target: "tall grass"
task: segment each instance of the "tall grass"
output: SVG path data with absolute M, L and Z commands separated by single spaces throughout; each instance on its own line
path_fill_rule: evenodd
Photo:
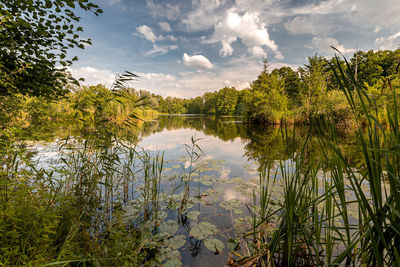
M 334 69 L 341 88 L 345 94 L 353 113 L 359 118 L 363 117 L 366 121 L 362 125 L 360 121 L 356 121 L 358 134 L 361 144 L 361 153 L 365 163 L 364 169 L 360 178 L 357 172 L 351 167 L 340 149 L 327 139 L 323 139 L 331 151 L 339 158 L 350 184 L 350 188 L 354 193 L 359 205 L 359 228 L 357 232 L 357 239 L 351 242 L 347 248 L 335 260 L 336 264 L 347 255 L 357 246 L 359 246 L 358 256 L 360 261 L 371 266 L 386 266 L 400 265 L 399 250 L 398 246 L 400 239 L 400 189 L 399 185 L 400 165 L 400 156 L 398 148 L 400 143 L 399 117 L 396 88 L 392 88 L 388 79 L 388 86 L 387 90 L 392 89 L 393 103 L 387 103 L 387 120 L 390 126 L 386 128 L 378 122 L 378 112 L 373 97 L 367 94 L 362 86 L 357 80 L 349 63 L 345 60 L 347 68 L 345 71 L 339 64 Z M 363 189 L 365 184 L 368 190 Z M 338 56 L 335 61 L 339 62 Z
M 60 147 L 62 158 L 59 164 L 46 169 L 37 169 L 37 162 L 32 161 L 28 150 L 18 142 L 17 135 L 13 129 L 5 129 L 0 134 L 0 249 L 0 265 L 8 266 L 23 265 L 106 265 L 142 265 L 154 258 L 156 251 L 153 246 L 147 245 L 146 237 L 151 236 L 154 229 L 158 224 L 160 182 L 163 172 L 164 159 L 162 154 L 152 155 L 145 151 L 139 152 L 135 148 L 125 144 L 108 129 L 102 107 L 97 108 L 97 120 L 94 128 L 90 130 L 89 139 L 66 139 L 64 144 Z M 119 76 L 113 86 L 114 94 L 117 100 L 124 97 L 125 84 L 134 74 L 126 73 Z M 140 199 L 140 204 L 129 211 L 124 210 L 124 206 L 132 198 Z M 134 126 L 139 116 L 131 113 L 126 125 Z M 136 108 L 141 103 L 135 102 Z
M 381 112 L 376 105 L 373 97 L 367 94 L 363 86 L 357 80 L 351 65 L 345 59 L 346 69 L 342 67 L 337 56 L 336 64 L 331 66 L 353 113 L 360 143 L 359 156 L 363 158 L 364 165 L 357 169 L 350 165 L 351 161 L 339 146 L 335 121 L 328 118 L 320 121 L 314 126 L 319 134 L 320 150 L 311 152 L 307 148 L 309 141 L 307 137 L 299 150 L 295 150 L 293 144 L 297 141 L 288 132 L 287 127 L 282 130 L 287 149 L 293 148 L 293 152 L 289 160 L 279 162 L 279 164 L 264 166 L 260 173 L 259 192 L 253 195 L 253 207 L 250 211 L 252 218 L 252 227 L 248 235 L 253 238 L 247 241 L 251 249 L 251 255 L 239 257 L 235 263 L 239 265 L 282 266 L 306 266 L 335 265 L 356 266 L 362 264 L 366 266 L 400 266 L 399 246 L 400 242 L 400 139 L 399 116 L 396 88 L 392 87 L 388 78 L 386 90 L 392 90 L 393 103 L 387 103 L 386 111 L 388 126 L 380 125 L 378 116 Z M 276 191 L 282 191 L 281 196 L 277 196 Z

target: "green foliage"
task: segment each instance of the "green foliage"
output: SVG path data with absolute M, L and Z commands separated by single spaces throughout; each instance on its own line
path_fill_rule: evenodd
M 236 109 L 238 98 L 238 91 L 234 88 L 225 87 L 217 92 L 215 98 L 215 110 L 217 115 L 233 115 Z
M 299 96 L 301 104 L 299 110 L 301 115 L 305 121 L 310 122 L 314 118 L 318 118 L 320 114 L 323 114 L 326 108 L 327 86 L 326 79 L 327 81 L 327 74 L 326 69 L 328 66 L 326 59 L 322 57 L 315 56 L 308 58 L 309 64 L 304 67 L 299 69 L 300 75 L 302 81 L 302 85 Z
M 204 99 L 204 113 L 207 114 L 215 114 L 216 112 L 216 94 L 214 93 L 206 92 L 203 97 Z
M 356 77 L 357 81 L 362 84 L 366 83 L 371 86 L 379 82 L 382 78 L 391 77 L 396 74 L 397 60 L 399 59 L 400 51 L 399 49 L 392 51 L 388 50 L 380 51 L 375 51 L 371 50 L 364 52 L 360 51 L 355 54 L 351 60 L 352 68 L 355 72 L 355 64 L 358 63 L 357 73 Z
M 392 87 L 390 79 L 388 80 L 392 101 L 387 104 L 386 111 L 387 120 L 389 127 L 386 131 L 379 121 L 379 110 L 373 95 L 368 94 L 358 81 L 351 67 L 349 65 L 347 71 L 340 68 L 334 69 L 341 87 L 356 118 L 358 134 L 361 141 L 362 156 L 365 161 L 364 171 L 360 180 L 355 170 L 351 168 L 345 156 L 335 143 L 324 136 L 323 140 L 327 149 L 336 157 L 341 171 L 345 172 L 350 182 L 350 187 L 356 197 L 359 207 L 359 221 L 357 230 L 358 238 L 350 240 L 346 248 L 333 263 L 339 263 L 347 258 L 347 263 L 351 258 L 352 249 L 360 245 L 360 251 L 357 259 L 368 266 L 399 265 L 400 261 L 397 244 L 400 239 L 399 216 L 400 203 L 399 190 L 400 156 L 397 148 L 400 140 L 399 129 L 399 115 L 397 101 L 397 88 Z M 343 197 L 343 202 L 350 203 L 349 199 Z M 364 119 L 364 126 L 360 123 L 360 118 Z M 363 187 L 363 183 L 367 183 L 367 190 Z M 332 125 L 332 133 L 336 129 Z
M 284 90 L 286 94 L 289 98 L 291 100 L 296 104 L 296 100 L 298 97 L 301 81 L 298 73 L 291 68 L 289 67 L 283 67 L 279 69 L 274 69 L 271 74 L 276 75 L 277 75 L 282 79 L 284 80 Z
M 161 100 L 159 104 L 159 112 L 163 113 L 174 114 L 179 114 L 187 112 L 184 106 L 183 100 L 175 97 L 171 97 L 169 96 L 164 99 Z
M 274 74 L 269 74 L 266 72 L 262 72 L 259 76 L 257 80 L 253 82 L 249 91 L 244 95 L 245 109 L 245 115 L 249 120 L 264 123 L 275 123 L 286 116 L 287 116 L 288 106 L 288 99 L 284 91 L 284 81 Z
M 67 58 L 67 51 L 73 47 L 84 48 L 86 44 L 91 44 L 90 40 L 81 39 L 79 33 L 84 30 L 77 24 L 81 18 L 75 13 L 78 7 L 86 11 L 90 11 L 97 15 L 103 11 L 96 5 L 88 1 L 70 0 L 39 1 L 0 0 L 0 72 L 1 76 L 0 83 L 0 95 L 9 95 L 17 93 L 34 96 L 55 97 L 66 93 L 65 86 L 68 81 L 77 82 L 77 81 L 65 75 L 68 66 L 78 58 Z M 58 69 L 58 63 L 63 67 Z

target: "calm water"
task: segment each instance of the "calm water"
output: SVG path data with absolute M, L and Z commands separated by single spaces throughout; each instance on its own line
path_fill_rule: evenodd
M 187 211 L 199 211 L 200 215 L 189 218 L 179 218 L 175 212 L 167 214 L 166 219 L 179 222 L 179 229 L 175 236 L 184 236 L 184 245 L 179 248 L 183 266 L 221 266 L 226 263 L 229 249 L 225 247 L 218 255 L 206 248 L 203 241 L 190 237 L 189 232 L 201 222 L 209 222 L 218 229 L 214 237 L 225 243 L 239 233 L 239 227 L 250 214 L 244 205 L 252 201 L 252 193 L 256 186 L 258 179 L 258 169 L 261 164 L 273 163 L 279 160 L 285 161 L 289 160 L 282 141 L 282 132 L 279 128 L 267 127 L 257 127 L 244 124 L 241 117 L 223 117 L 179 116 L 160 116 L 146 121 L 141 127 L 140 136 L 137 140 L 138 146 L 148 151 L 164 151 L 166 162 L 165 173 L 178 175 L 186 167 L 188 157 L 184 144 L 190 144 L 192 137 L 200 139 L 197 143 L 202 148 L 203 154 L 198 164 L 199 171 L 190 184 L 190 196 L 194 199 Z M 68 136 L 79 137 L 79 131 L 72 126 L 50 124 L 32 126 L 25 133 L 29 146 L 38 152 L 35 157 L 40 163 L 42 167 L 50 166 L 56 163 L 59 156 L 58 151 L 59 145 L 58 141 Z M 355 139 L 352 134 L 344 133 L 339 136 L 343 150 L 354 154 Z M 307 133 L 307 128 L 298 128 L 295 133 L 300 145 Z M 318 145 L 316 138 L 312 137 L 310 150 L 317 149 Z M 360 165 L 355 156 L 354 166 Z M 195 196 L 201 196 L 197 201 Z

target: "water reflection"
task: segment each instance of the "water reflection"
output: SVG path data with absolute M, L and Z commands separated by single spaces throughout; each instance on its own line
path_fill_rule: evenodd
M 287 160 L 291 154 L 289 149 L 298 149 L 308 134 L 310 134 L 310 145 L 307 150 L 315 151 L 320 147 L 316 131 L 309 133 L 310 129 L 307 127 L 301 127 L 297 126 L 295 130 L 295 144 L 285 144 L 281 135 L 285 134 L 282 128 L 276 127 L 245 124 L 240 117 L 225 117 L 203 116 L 159 116 L 144 123 L 142 130 L 142 137 L 146 138 L 157 133 L 169 133 L 178 130 L 183 134 L 179 137 L 176 135 L 170 138 L 175 140 L 175 144 L 169 140 L 165 140 L 164 145 L 159 147 L 161 149 L 171 149 L 183 141 L 175 138 L 184 139 L 189 134 L 201 133 L 200 135 L 217 137 L 220 140 L 227 142 L 233 142 L 240 140 L 243 144 L 244 153 L 241 155 L 249 161 L 257 161 L 260 165 L 271 163 L 277 160 Z M 338 132 L 338 142 L 342 150 L 347 154 L 356 154 L 357 140 L 355 132 L 344 129 Z M 354 156 L 352 164 L 359 167 L 361 163 L 357 161 L 359 157 Z M 288 130 L 291 132 L 292 128 Z
M 310 133 L 309 151 L 316 151 L 320 147 L 316 132 L 309 133 L 310 129 L 306 127 L 296 127 L 295 134 L 295 144 L 284 144 L 282 136 L 283 132 L 281 128 L 268 126 L 252 125 L 244 123 L 241 117 L 189 116 L 176 116 L 166 115 L 148 118 L 139 124 L 138 128 L 127 129 L 122 127 L 108 127 L 107 131 L 116 133 L 120 137 L 128 139 L 133 143 L 141 143 L 145 148 L 152 151 L 161 150 L 169 151 L 183 149 L 182 145 L 188 142 L 191 136 L 194 136 L 207 139 L 199 145 L 209 144 L 217 140 L 222 141 L 223 147 L 218 147 L 228 153 L 234 153 L 247 160 L 256 162 L 260 165 L 272 163 L 277 160 L 287 160 L 291 154 L 288 148 L 296 149 Z M 22 138 L 26 140 L 44 141 L 48 143 L 71 136 L 75 138 L 90 139 L 93 126 L 73 124 L 47 123 L 31 125 L 22 132 Z M 357 138 L 354 132 L 345 129 L 338 132 L 338 142 L 343 152 L 352 160 L 351 164 L 356 167 L 361 166 L 360 157 L 357 156 Z M 241 144 L 240 149 L 232 143 Z M 210 153 L 207 157 L 212 157 L 214 153 Z M 221 145 L 220 141 L 216 146 Z
M 213 256 L 212 265 L 222 265 L 226 263 L 227 255 L 223 253 L 214 256 L 214 252 L 206 249 L 203 241 L 192 237 L 189 233 L 193 227 L 204 221 L 209 222 L 218 227 L 219 233 L 218 238 L 226 244 L 228 239 L 235 236 L 234 225 L 241 222 L 235 222 L 235 214 L 240 218 L 246 218 L 246 210 L 236 206 L 234 200 L 241 200 L 237 203 L 249 203 L 255 185 L 254 181 L 258 176 L 258 166 L 273 163 L 279 160 L 290 162 L 291 149 L 297 149 L 302 143 L 308 134 L 310 139 L 308 152 L 316 151 L 319 147 L 317 135 L 309 129 L 304 127 L 296 127 L 294 143 L 288 145 L 284 143 L 282 136 L 284 132 L 281 128 L 258 126 L 245 124 L 240 117 L 178 116 L 159 116 L 148 119 L 139 125 L 138 129 L 121 129 L 117 127 L 111 127 L 104 129 L 122 137 L 131 136 L 131 142 L 148 151 L 165 151 L 167 163 L 165 170 L 170 176 L 179 178 L 182 170 L 188 167 L 187 154 L 183 145 L 190 143 L 191 137 L 201 138 L 198 144 L 205 153 L 202 157 L 204 165 L 190 183 L 190 192 L 188 199 L 193 200 L 192 207 L 183 209 L 175 214 L 170 214 L 168 219 L 176 220 L 181 228 L 177 234 L 183 234 L 187 240 L 185 248 L 181 250 L 183 264 L 189 264 L 193 266 L 208 266 L 210 262 L 210 256 Z M 69 136 L 79 139 L 89 139 L 94 126 L 53 124 L 32 125 L 24 133 L 27 140 L 40 140 L 48 143 Z M 337 141 L 344 152 L 356 155 L 356 140 L 354 132 L 340 132 Z M 39 153 L 41 158 L 54 158 L 54 144 L 41 145 L 42 149 Z M 185 213 L 194 209 L 201 211 L 201 215 L 194 220 Z M 181 189 L 172 191 L 176 200 L 180 203 L 183 193 Z M 353 165 L 359 164 L 355 155 Z

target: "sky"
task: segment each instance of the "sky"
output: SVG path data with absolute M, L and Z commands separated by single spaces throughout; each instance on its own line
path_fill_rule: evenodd
M 188 98 L 198 96 L 210 91 L 215 91 L 227 86 L 242 89 L 248 87 L 263 69 L 264 58 L 268 60 L 270 70 L 284 66 L 288 66 L 295 69 L 307 63 L 307 57 L 317 54 L 329 57 L 333 55 L 332 45 L 348 57 L 352 56 L 356 49 L 367 50 L 397 49 L 400 43 L 400 0 L 201 0 L 91 0 L 102 8 L 104 13 L 98 16 L 80 11 L 82 17 L 80 24 L 85 28 L 82 37 L 91 38 L 93 45 L 87 47 L 83 50 L 74 50 L 70 53 L 78 56 L 80 60 L 69 69 L 75 78 L 85 78 L 85 84 L 92 85 L 100 83 L 111 86 L 116 74 L 127 70 L 135 73 L 140 77 L 131 85 L 137 89 L 143 89 L 159 95 Z

